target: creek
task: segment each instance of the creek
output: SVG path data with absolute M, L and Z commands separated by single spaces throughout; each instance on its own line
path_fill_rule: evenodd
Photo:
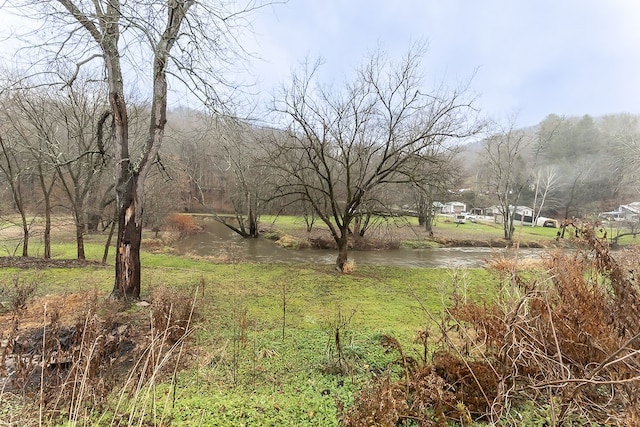
M 204 230 L 174 243 L 177 252 L 183 255 L 189 255 L 219 257 L 240 262 L 289 263 L 334 264 L 337 256 L 337 250 L 317 249 L 286 249 L 278 246 L 271 240 L 260 238 L 243 238 L 222 224 L 212 220 L 199 221 Z M 515 249 L 505 249 L 481 247 L 458 247 L 453 248 L 398 249 L 390 250 L 368 251 L 350 250 L 349 257 L 357 264 L 366 264 L 409 267 L 463 267 L 483 267 L 489 258 L 499 255 L 515 256 Z M 536 257 L 541 253 L 539 249 L 519 249 L 518 257 L 529 258 Z

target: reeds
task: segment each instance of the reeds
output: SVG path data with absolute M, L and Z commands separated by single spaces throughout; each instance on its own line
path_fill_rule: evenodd
M 129 309 L 117 302 L 99 297 L 96 293 L 87 293 L 84 304 L 79 308 L 76 323 L 71 326 L 62 325 L 58 309 L 44 305 L 42 325 L 25 336 L 19 333 L 19 315 L 17 311 L 13 336 L 5 337 L 2 360 L 11 360 L 12 372 L 5 372 L 0 398 L 4 402 L 4 395 L 20 397 L 26 413 L 34 414 L 19 421 L 24 425 L 50 425 L 64 423 L 71 426 L 92 424 L 98 422 L 113 425 L 161 425 L 169 419 L 174 402 L 179 367 L 183 366 L 184 344 L 193 331 L 193 318 L 197 292 L 190 298 L 165 288 L 157 288 L 152 297 L 152 302 L 148 308 Z M 162 394 L 157 390 L 160 383 L 165 384 Z M 146 322 L 141 312 L 146 312 Z

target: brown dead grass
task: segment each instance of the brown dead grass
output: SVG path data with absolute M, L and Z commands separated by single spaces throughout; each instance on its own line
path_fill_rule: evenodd
M 109 403 L 109 397 L 114 392 L 135 394 L 137 385 L 146 383 L 150 387 L 189 365 L 192 355 L 174 349 L 182 346 L 193 330 L 191 323 L 194 307 L 191 297 L 170 289 L 160 287 L 155 289 L 148 304 L 142 304 L 133 309 L 127 304 L 110 299 L 105 294 L 90 292 L 46 296 L 35 298 L 0 315 L 0 410 L 4 413 L 14 409 L 23 415 L 11 415 L 12 425 L 36 425 L 44 420 L 46 426 L 75 420 L 87 410 L 101 412 Z M 16 400 L 9 408 L 6 404 L 8 399 Z M 36 419 L 42 413 L 44 418 Z
M 34 299 L 26 307 L 20 314 L 20 330 L 26 330 L 40 327 L 42 326 L 45 313 L 45 309 L 49 313 L 55 310 L 59 313 L 59 320 L 63 325 L 70 326 L 74 324 L 79 313 L 82 313 L 84 306 L 89 298 L 94 298 L 94 292 L 84 292 L 82 293 L 73 293 L 58 295 L 48 295 Z M 10 331 L 15 313 L 8 312 L 0 315 L 0 336 L 4 336 Z
M 496 259 L 489 266 L 500 278 L 495 301 L 476 302 L 454 295 L 452 307 L 443 307 L 445 314 L 440 320 L 431 313 L 430 318 L 438 323 L 439 333 L 430 337 L 437 349 L 429 361 L 426 350 L 420 364 L 410 363 L 399 345 L 395 345 L 404 374 L 395 380 L 388 374 L 375 379 L 357 395 L 353 406 L 343 413 L 343 423 L 348 426 L 374 425 L 398 425 L 410 421 L 422 426 L 446 425 L 453 422 L 468 425 L 473 420 L 498 425 L 523 425 L 522 413 L 545 420 L 545 425 L 638 425 L 640 393 L 640 294 L 637 269 L 640 253 L 635 249 L 613 255 L 606 241 L 598 236 L 591 224 L 575 223 L 576 253 L 564 251 L 549 254 L 534 271 L 512 260 Z M 426 343 L 427 334 L 420 340 Z

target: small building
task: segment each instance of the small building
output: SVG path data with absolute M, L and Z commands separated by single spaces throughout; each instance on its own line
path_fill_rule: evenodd
M 441 209 L 441 213 L 444 214 L 460 214 L 458 213 L 466 212 L 466 204 L 459 202 L 457 202 L 453 201 L 455 202 L 450 202 L 444 203 Z
M 514 217 L 514 221 L 519 221 L 524 224 L 526 223 L 531 224 L 533 223 L 533 209 L 529 207 L 525 206 L 515 206 L 517 207 L 510 206 L 509 208 Z
M 635 202 L 625 205 L 621 205 L 616 209 L 612 211 L 608 212 L 603 212 L 598 215 L 601 217 L 609 220 L 616 221 L 629 221 L 634 222 L 640 220 L 640 202 Z
M 509 215 L 513 215 L 514 222 L 518 222 L 522 224 L 527 224 L 532 225 L 533 221 L 533 209 L 529 207 L 525 206 L 516 206 L 516 207 L 509 205 Z M 499 224 L 504 222 L 504 217 L 501 206 L 494 205 L 489 207 L 485 209 L 485 215 L 494 218 L 494 222 Z
M 496 205 L 494 205 L 488 207 L 484 209 L 485 213 L 484 214 L 485 216 L 494 217 L 502 214 L 501 209 L 502 208 Z

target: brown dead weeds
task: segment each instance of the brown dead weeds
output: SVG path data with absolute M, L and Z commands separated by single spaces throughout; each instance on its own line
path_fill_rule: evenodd
M 48 424 L 73 419 L 88 408 L 100 411 L 114 391 L 120 393 L 150 381 L 154 382 L 175 374 L 177 366 L 187 367 L 190 356 L 176 350 L 189 337 L 192 330 L 193 305 L 190 298 L 172 290 L 161 287 L 152 292 L 151 302 L 134 306 L 114 300 L 96 291 L 44 296 L 30 299 L 26 304 L 16 305 L 0 315 L 0 409 L 4 410 L 4 403 L 12 399 L 22 403 L 25 409 L 21 413 L 44 414 Z M 14 420 L 21 425 L 33 424 L 32 420 Z

